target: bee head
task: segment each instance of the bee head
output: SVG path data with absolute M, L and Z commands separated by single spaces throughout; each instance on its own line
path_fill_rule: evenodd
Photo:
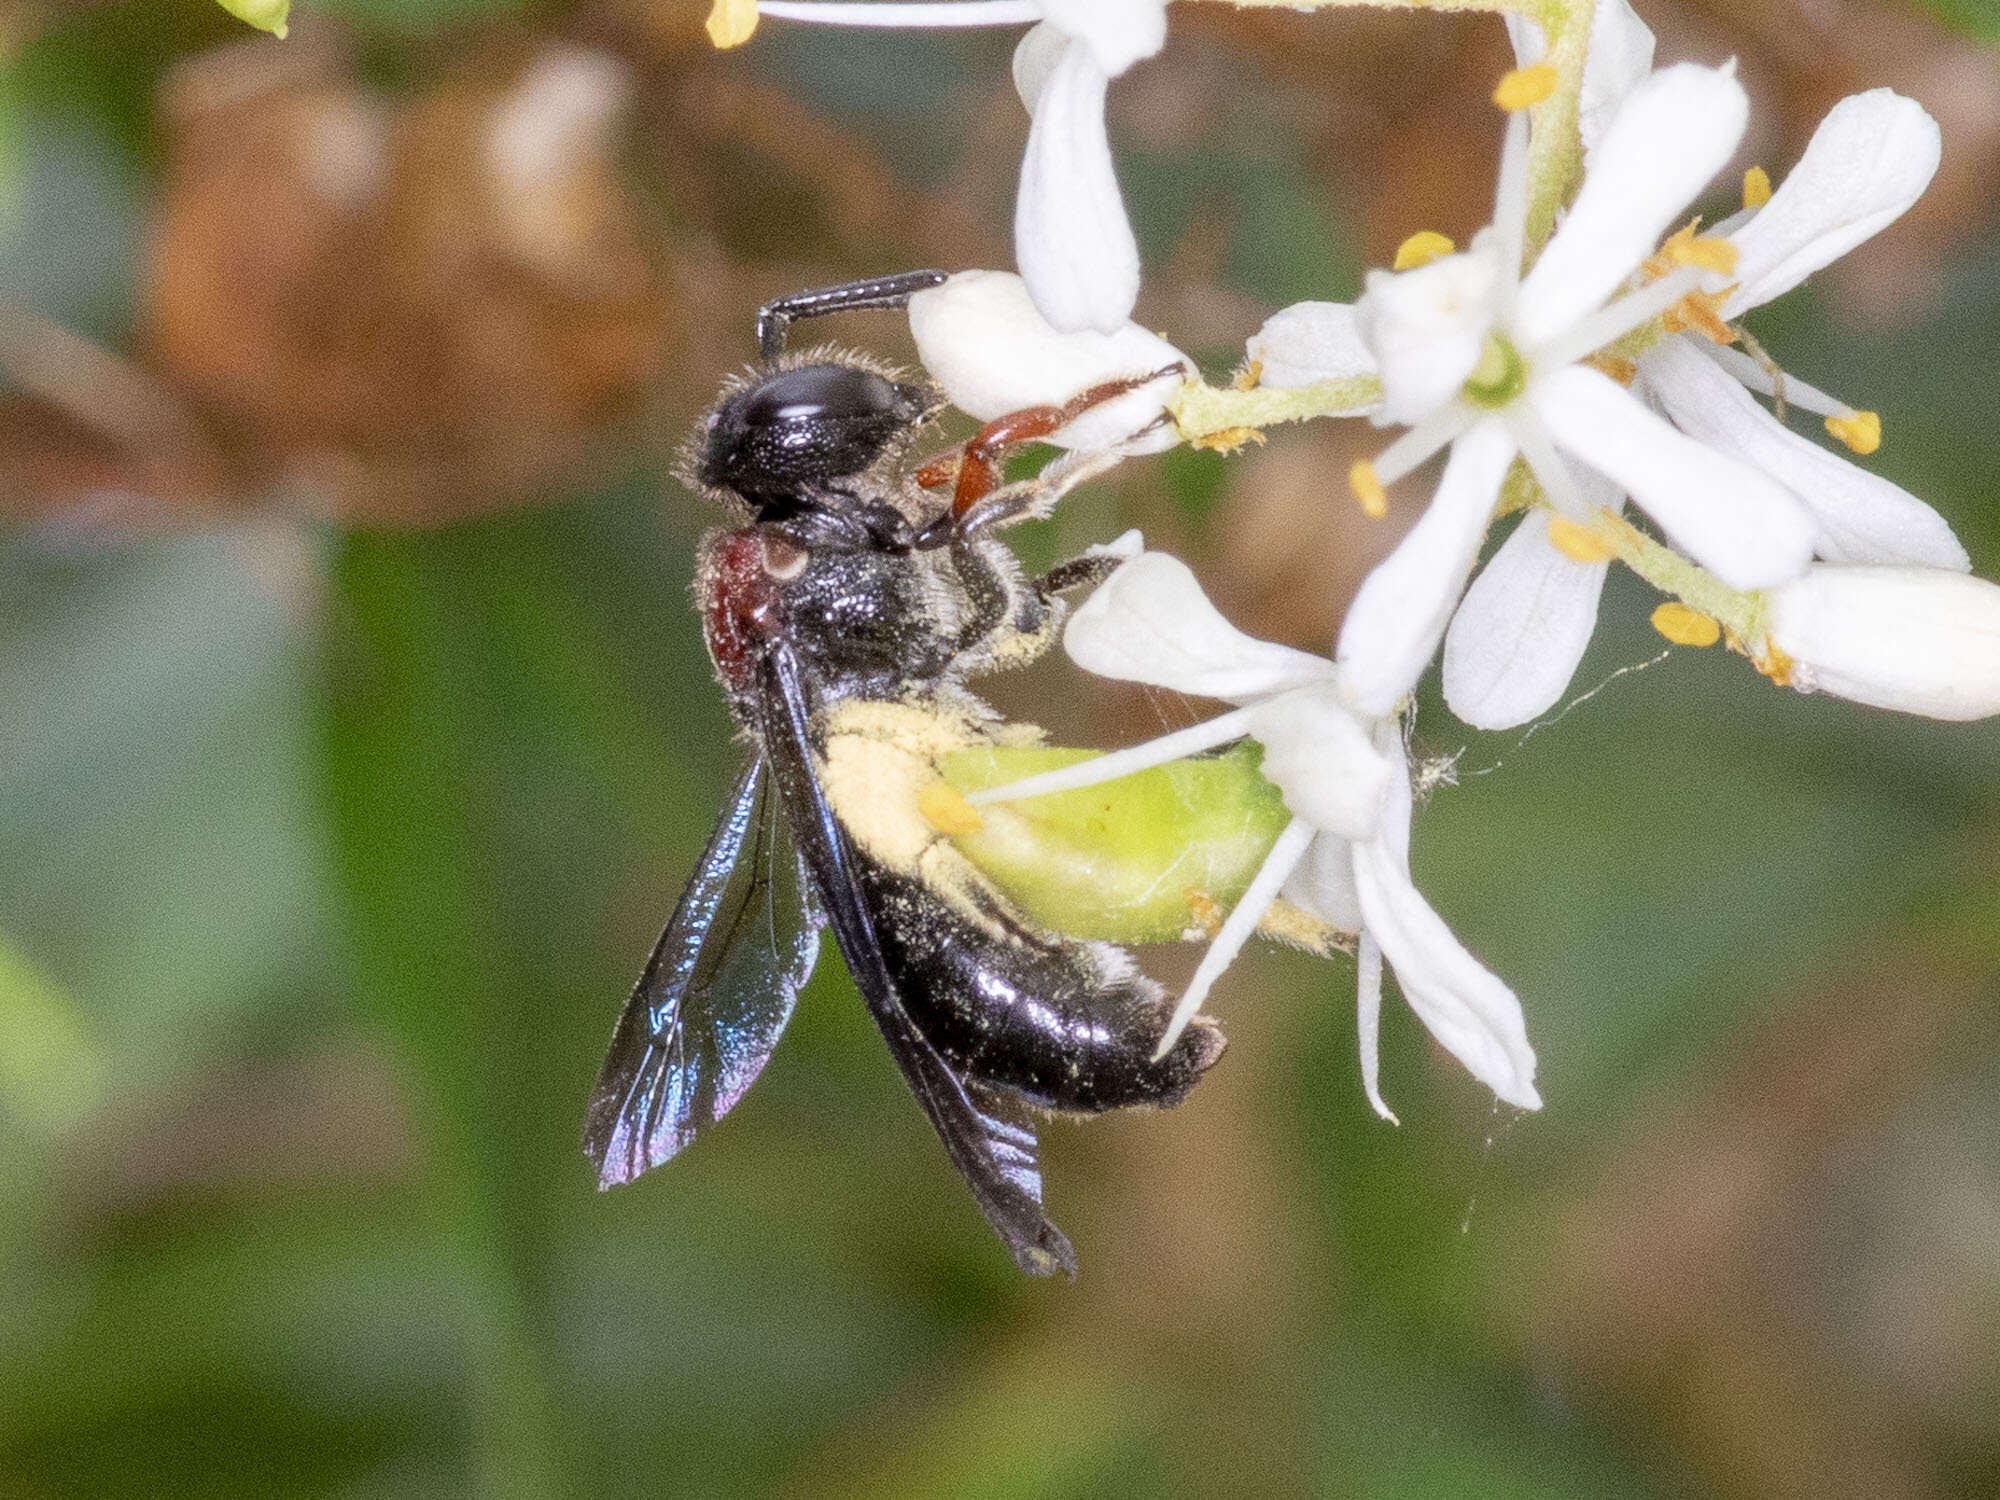
M 822 484 L 854 476 L 869 468 L 893 442 L 923 421 L 936 406 L 936 397 L 925 387 L 895 380 L 866 365 L 822 359 L 767 371 L 727 394 L 709 415 L 696 443 L 694 473 L 705 487 L 733 492 L 748 502 L 760 520 L 782 519 L 799 509 Z

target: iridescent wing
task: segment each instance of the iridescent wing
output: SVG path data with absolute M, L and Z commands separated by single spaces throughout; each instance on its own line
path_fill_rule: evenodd
M 1032 1114 L 1020 1100 L 960 1077 L 914 1024 L 898 993 L 852 866 L 857 856 L 821 788 L 811 757 L 808 707 L 795 658 L 781 645 L 766 658 L 762 733 L 767 757 L 803 862 L 811 874 L 851 974 L 900 1069 L 993 1229 L 1028 1274 L 1075 1273 L 1074 1251 L 1061 1231 L 1043 1216 L 1037 1135 Z
M 599 1171 L 599 1187 L 624 1183 L 671 1158 L 733 1106 L 758 1076 L 791 1016 L 797 996 L 813 969 L 825 921 L 785 826 L 784 814 L 760 756 L 744 773 L 620 1018 L 585 1115 L 583 1150 Z

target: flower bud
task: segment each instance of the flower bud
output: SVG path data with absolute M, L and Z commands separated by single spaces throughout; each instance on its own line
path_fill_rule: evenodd
M 1006 272 L 975 270 L 955 274 L 941 285 L 917 293 L 909 303 L 910 327 L 923 365 L 957 407 L 984 421 L 1031 406 L 1060 404 L 1097 384 L 1174 367 L 1192 373 L 1193 365 L 1175 346 L 1131 322 L 1111 333 L 1057 331 L 1041 316 L 1020 277 Z M 1089 410 L 1048 439 L 1058 446 L 1088 450 L 1115 445 L 1158 417 L 1181 378 L 1171 374 Z M 1132 451 L 1160 451 L 1178 440 L 1170 425 Z
M 1951 570 L 1920 567 L 1817 565 L 1770 593 L 1768 643 L 1791 659 L 1791 682 L 1802 691 L 1825 691 L 1870 705 L 1946 720 L 1974 720 L 2000 712 L 2000 585 Z

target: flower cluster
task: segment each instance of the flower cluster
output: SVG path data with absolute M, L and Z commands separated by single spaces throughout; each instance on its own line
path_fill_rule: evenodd
M 1678 645 L 1730 644 L 1776 683 L 1947 720 L 2000 714 L 2000 587 L 1976 577 L 1947 523 L 1920 499 L 1787 425 L 1791 409 L 1812 412 L 1850 453 L 1866 458 L 1881 442 L 1881 422 L 1781 369 L 1738 321 L 1893 222 L 1922 195 L 1940 159 L 1938 127 L 1917 103 L 1880 88 L 1837 103 L 1780 186 L 1755 167 L 1742 177 L 1740 208 L 1704 230 L 1693 209 L 1741 145 L 1750 104 L 1732 66 L 1653 65 L 1654 37 L 1623 0 L 1539 9 L 1549 32 L 1503 5 L 1520 66 L 1494 93 L 1507 117 L 1492 219 L 1462 250 L 1437 233 L 1415 233 L 1352 305 L 1309 301 L 1278 311 L 1247 341 L 1244 373 L 1229 391 L 1166 376 L 1073 423 L 1056 440 L 1075 449 L 1136 451 L 1318 415 L 1356 415 L 1398 433 L 1346 479 L 1369 515 L 1387 513 L 1387 490 L 1441 455 L 1442 467 L 1423 513 L 1353 597 L 1330 658 L 1251 638 L 1231 627 L 1176 558 L 1139 549 L 1070 618 L 1064 646 L 1086 671 L 1224 701 L 1233 709 L 1192 729 L 981 794 L 977 801 L 1014 800 L 1109 780 L 1235 740 L 1253 739 L 1292 819 L 1210 944 L 1162 1050 L 1279 901 L 1357 938 L 1362 1077 L 1382 1115 L 1375 1049 L 1384 963 L 1434 1037 L 1504 1101 L 1539 1106 L 1520 1000 L 1462 946 L 1410 879 L 1412 776 L 1404 735 L 1414 687 L 1439 659 L 1446 704 L 1469 725 L 1493 730 L 1530 722 L 1562 698 L 1590 641 L 1609 564 L 1620 561 L 1668 595 L 1653 624 Z M 758 1 L 757 14 L 844 25 L 1033 24 L 1014 55 L 1014 79 L 1032 118 L 1014 222 L 1018 272 L 964 272 L 911 303 L 919 356 L 956 403 L 983 419 L 1123 377 L 1189 365 L 1171 343 L 1131 322 L 1140 266 L 1116 183 L 1102 113 L 1108 82 L 1164 45 L 1162 0 L 972 0 L 935 4 Z M 1519 512 L 1511 531 L 1473 577 L 1494 523 Z

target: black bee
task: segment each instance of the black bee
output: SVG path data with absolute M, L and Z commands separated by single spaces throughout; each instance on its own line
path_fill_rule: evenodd
M 1176 1104 L 1222 1052 L 1223 1036 L 1200 1017 L 1161 1060 L 1151 1058 L 1170 1014 L 1160 990 L 1122 950 L 1041 930 L 971 866 L 919 808 L 938 792 L 935 757 L 956 745 L 992 742 L 994 714 L 962 686 L 968 676 L 1032 658 L 1048 647 L 1063 610 L 1056 591 L 1102 575 L 1103 560 L 1085 557 L 1031 581 L 993 528 L 1051 505 L 1064 480 L 1000 486 L 996 459 L 1004 444 L 1051 432 L 1089 406 L 1142 383 L 1117 381 L 1060 408 L 1037 408 L 989 423 L 957 459 L 911 471 L 905 464 L 916 433 L 944 404 L 936 391 L 839 352 L 784 353 L 789 321 L 846 309 L 898 307 L 944 274 L 927 271 L 796 294 L 761 310 L 759 367 L 725 389 L 690 451 L 690 481 L 726 505 L 742 523 L 702 540 L 695 584 L 709 651 L 735 718 L 756 751 L 622 1014 L 588 1108 L 583 1142 L 604 1186 L 625 1182 L 670 1158 L 735 1104 L 765 1064 L 811 971 L 827 925 L 901 1070 L 991 1225 L 1027 1273 L 1075 1272 L 1070 1243 L 1042 1214 L 1036 1114 Z M 956 478 L 949 501 L 927 490 Z

